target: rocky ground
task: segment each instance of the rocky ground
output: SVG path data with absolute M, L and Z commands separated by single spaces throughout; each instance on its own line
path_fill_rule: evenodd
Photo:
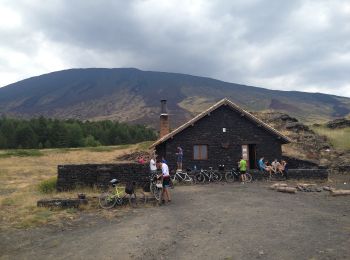
M 0 259 L 348 259 L 350 254 L 350 197 L 332 197 L 325 191 L 314 193 L 299 192 L 295 194 L 287 194 L 269 190 L 270 183 L 257 182 L 243 185 L 238 183 L 185 186 L 178 186 L 172 191 L 173 201 L 169 204 L 158 207 L 142 207 L 128 211 L 117 209 L 110 213 L 115 215 L 107 221 L 95 214 L 91 215 L 82 214 L 78 222 L 67 223 L 62 227 L 44 227 L 26 230 L 4 230 L 0 232 Z M 342 179 L 337 185 L 344 185 Z
M 277 112 L 257 112 L 253 114 L 290 138 L 293 142 L 292 144 L 284 145 L 284 154 L 291 157 L 303 160 L 307 160 L 329 168 L 335 173 L 343 173 L 350 172 L 350 153 L 345 151 L 341 151 L 334 148 L 329 141 L 326 136 L 321 136 L 316 133 L 308 126 L 300 122 L 295 118 L 283 113 Z M 340 120 L 335 120 L 328 123 L 332 128 L 343 127 L 347 126 L 349 120 L 344 119 Z

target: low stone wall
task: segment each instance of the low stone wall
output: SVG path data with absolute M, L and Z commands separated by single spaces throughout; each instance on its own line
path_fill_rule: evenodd
M 126 164 L 96 164 L 74 165 L 59 165 L 58 168 L 57 191 L 61 191 L 70 190 L 80 186 L 88 186 L 92 187 L 94 186 L 103 187 L 107 186 L 110 180 L 114 178 L 118 179 L 120 182 L 125 183 L 129 181 L 135 181 L 137 185 L 142 186 L 148 182 L 149 170 L 148 164 L 124 163 Z
M 115 178 L 124 183 L 131 181 L 135 181 L 138 186 L 144 186 L 148 183 L 149 169 L 148 164 L 124 163 L 126 164 L 96 164 L 74 165 L 59 165 L 58 170 L 57 190 L 60 191 L 70 190 L 80 186 L 89 186 L 106 187 L 111 179 Z M 291 179 L 324 179 L 328 178 L 328 169 L 289 169 L 288 176 Z M 252 173 L 253 179 L 258 180 L 263 179 L 265 176 L 260 172 L 256 170 L 250 172 Z
M 288 172 L 288 178 L 291 179 L 326 179 L 328 178 L 329 170 L 324 168 L 319 168 L 321 169 L 289 169 Z M 254 180 L 260 180 L 268 176 L 266 173 L 263 173 L 257 170 L 250 171 Z

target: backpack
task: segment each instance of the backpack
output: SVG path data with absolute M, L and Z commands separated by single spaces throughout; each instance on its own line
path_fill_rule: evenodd
M 134 192 L 134 183 L 132 182 L 128 182 L 125 187 L 125 192 L 128 194 L 133 194 Z

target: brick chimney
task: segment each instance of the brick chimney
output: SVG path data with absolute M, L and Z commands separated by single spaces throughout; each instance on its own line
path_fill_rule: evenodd
M 166 135 L 170 132 L 170 128 L 168 116 L 167 108 L 166 104 L 167 100 L 161 100 L 161 106 L 160 123 L 160 138 L 161 138 Z

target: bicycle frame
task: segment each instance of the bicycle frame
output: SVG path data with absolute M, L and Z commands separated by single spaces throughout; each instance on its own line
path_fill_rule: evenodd
M 187 172 L 183 172 L 179 173 L 180 172 L 175 172 L 175 174 L 173 178 L 173 180 L 175 180 L 177 176 L 181 181 L 187 181 L 191 182 L 192 181 L 192 177 L 189 176 Z

